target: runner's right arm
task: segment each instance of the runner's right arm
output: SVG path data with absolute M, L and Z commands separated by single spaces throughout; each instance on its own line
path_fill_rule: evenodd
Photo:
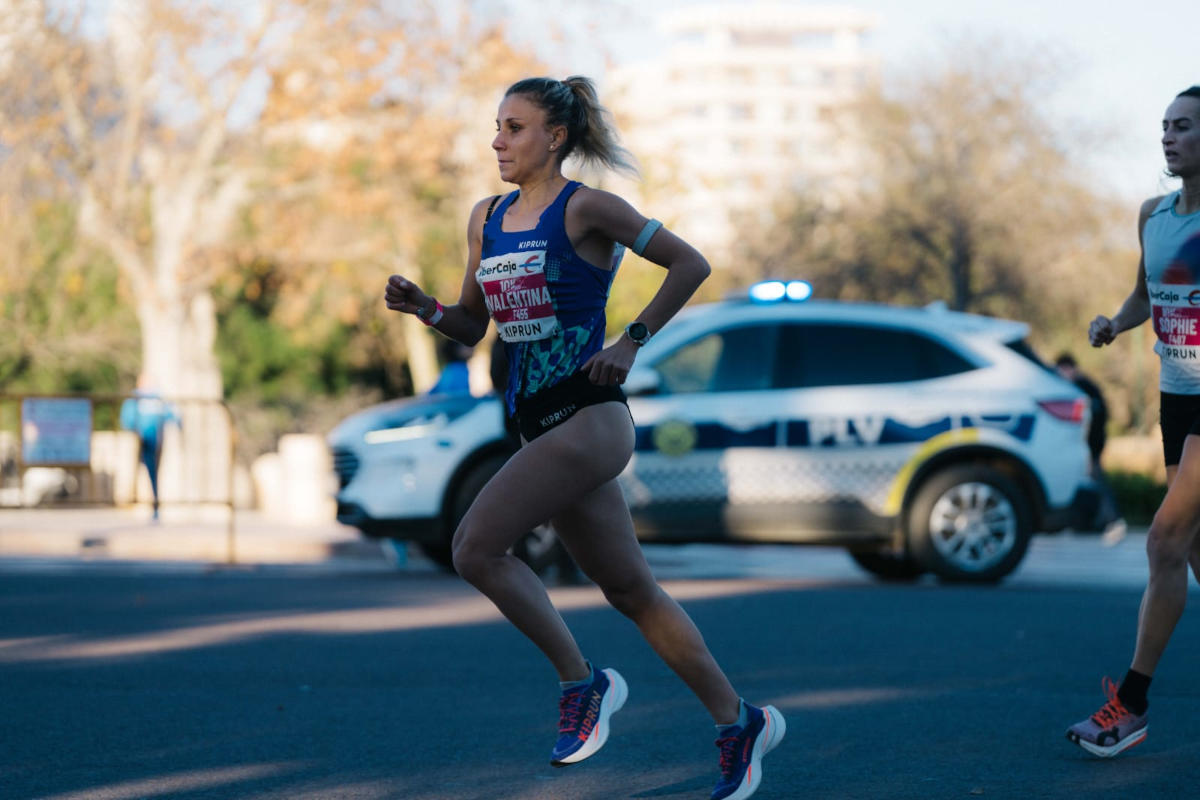
M 468 261 L 458 304 L 442 306 L 442 316 L 431 326 L 448 337 L 471 346 L 476 345 L 485 335 L 490 319 L 481 290 L 475 277 L 481 257 L 483 224 L 489 197 L 476 204 L 469 217 L 467 236 L 468 240 Z M 424 308 L 426 317 L 435 312 L 437 300 L 423 291 L 416 284 L 400 275 L 391 275 L 384 295 L 387 309 L 414 314 Z
M 1144 252 L 1144 230 L 1147 220 L 1162 199 L 1161 195 L 1143 202 L 1139 215 L 1138 235 L 1140 250 L 1139 265 L 1134 289 L 1124 302 L 1119 310 L 1111 319 L 1102 315 L 1097 316 L 1090 324 L 1088 332 L 1090 342 L 1095 348 L 1111 343 L 1118 334 L 1141 325 L 1150 317 L 1151 309 L 1147 286 Z

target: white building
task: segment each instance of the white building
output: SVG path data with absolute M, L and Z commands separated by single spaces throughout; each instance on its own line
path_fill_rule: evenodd
M 831 123 L 838 107 L 878 73 L 878 59 L 864 45 L 865 34 L 878 24 L 877 16 L 849 8 L 778 3 L 728 3 L 686 7 L 664 14 L 659 20 L 660 43 L 651 59 L 619 67 L 610 74 L 607 91 L 625 143 L 639 159 L 645 182 L 643 193 L 648 209 L 720 262 L 735 239 L 732 218 L 739 212 L 768 211 L 781 191 L 802 183 L 819 184 L 854 167 L 845 148 L 838 146 Z

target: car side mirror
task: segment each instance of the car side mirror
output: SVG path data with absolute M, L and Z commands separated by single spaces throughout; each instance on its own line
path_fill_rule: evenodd
M 655 370 L 651 368 L 634 366 L 629 373 L 623 386 L 625 393 L 629 396 L 645 396 L 657 394 L 661 390 L 662 380 L 661 375 Z

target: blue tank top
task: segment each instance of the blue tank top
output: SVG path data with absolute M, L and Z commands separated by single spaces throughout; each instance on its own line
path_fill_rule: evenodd
M 575 251 L 565 229 L 566 202 L 583 184 L 569 180 L 554 201 L 541 213 L 536 228 L 508 233 L 502 230 L 502 217 L 520 193 L 514 191 L 501 200 L 483 227 L 481 257 L 476 276 L 490 314 L 503 341 L 510 371 L 504 398 L 511 413 L 515 410 L 516 397 L 526 397 L 570 377 L 603 346 L 606 329 L 605 308 L 613 279 L 625 248 L 615 244 L 611 269 L 600 269 L 581 258 Z
M 1143 256 L 1153 324 L 1157 339 L 1155 350 L 1161 359 L 1160 390 L 1177 394 L 1200 394 L 1200 212 L 1182 216 L 1174 209 L 1180 193 L 1175 192 L 1162 199 L 1147 220 L 1143 232 Z

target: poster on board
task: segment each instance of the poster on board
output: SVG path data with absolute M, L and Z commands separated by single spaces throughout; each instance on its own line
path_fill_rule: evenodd
M 40 397 L 23 399 L 21 406 L 21 444 L 22 460 L 25 466 L 85 467 L 90 464 L 90 449 L 92 429 L 92 404 L 89 398 L 67 398 Z

